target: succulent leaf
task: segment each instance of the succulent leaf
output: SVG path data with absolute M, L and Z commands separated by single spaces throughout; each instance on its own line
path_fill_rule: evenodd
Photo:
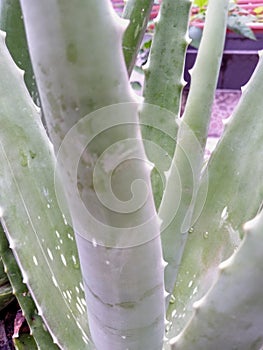
M 9 283 L 5 283 L 5 284 L 0 286 L 0 311 L 5 308 L 8 304 L 14 300 L 14 296 L 13 293 L 12 288 Z
M 155 30 L 148 61 L 144 67 L 145 77 L 144 90 L 143 88 L 144 103 L 140 115 L 141 128 L 143 139 L 151 142 L 145 142 L 145 147 L 147 155 L 150 160 L 155 166 L 151 175 L 152 185 L 157 211 L 163 195 L 166 180 L 164 176 L 165 171 L 169 169 L 174 152 L 178 126 L 175 121 L 180 116 L 181 100 L 181 95 L 185 83 L 183 78 L 184 62 L 187 47 L 189 43 L 187 38 L 188 22 L 191 3 L 189 0 L 181 0 L 177 1 L 169 0 L 164 0 L 161 5 L 160 12 L 155 22 Z M 149 125 L 149 118 L 152 118 L 153 112 L 156 119 L 154 123 L 156 126 Z M 169 130 L 165 134 L 164 130 Z
M 39 104 L 38 94 L 28 50 L 22 13 L 20 5 L 19 0 L 2 0 L 0 8 L 0 30 L 5 31 L 6 33 L 6 44 L 14 60 L 19 68 L 25 71 L 24 79 L 27 86 L 29 92 L 35 102 Z
M 28 334 L 23 334 L 18 337 L 20 338 L 14 338 L 13 341 L 14 345 L 16 350 L 39 350 L 33 337 L 34 336 L 32 336 Z
M 190 322 L 181 334 L 171 342 L 171 350 L 183 350 L 194 349 L 198 350 L 209 349 L 237 349 L 241 350 L 254 349 L 261 349 L 263 344 L 263 331 L 261 326 L 263 322 L 263 310 L 262 299 L 263 279 L 262 275 L 263 257 L 262 253 L 263 231 L 263 212 L 261 211 L 255 218 L 244 225 L 245 236 L 237 251 L 227 260 L 220 264 L 218 277 L 215 283 L 207 294 L 200 300 L 194 304 L 194 314 Z
M 168 263 L 165 269 L 165 284 L 166 290 L 171 296 L 177 277 L 178 271 L 184 251 L 185 244 L 188 238 L 188 233 L 191 227 L 192 217 L 200 182 L 200 176 L 202 171 L 204 160 L 204 153 L 213 101 L 216 89 L 217 79 L 219 74 L 225 39 L 228 9 L 228 0 L 221 1 L 211 0 L 208 7 L 205 26 L 203 35 L 195 65 L 192 71 L 191 84 L 190 89 L 183 116 L 179 124 L 179 128 L 177 136 L 177 143 L 173 159 L 168 174 L 167 181 L 159 212 L 159 216 L 163 220 L 162 241 L 164 256 L 164 260 Z M 205 204 L 200 199 L 200 205 Z M 174 216 L 170 215 L 174 209 Z
M 98 0 L 70 2 L 52 1 L 38 2 L 21 0 L 30 52 L 39 89 L 41 101 L 50 137 L 56 151 L 59 183 L 63 184 L 63 188 L 69 207 L 69 216 L 75 231 L 81 264 L 88 311 L 89 323 L 93 340 L 97 349 L 149 348 L 161 349 L 164 330 L 164 301 L 163 268 L 159 221 L 155 209 L 150 189 L 150 167 L 144 151 L 138 124 L 138 105 L 129 83 L 127 71 L 122 52 L 122 37 L 128 21 L 121 19 L 114 13 L 109 0 Z M 147 186 L 135 186 L 135 193 L 129 187 L 133 182 Z M 142 318 L 142 309 L 147 311 Z M 130 193 L 134 194 L 130 201 Z M 137 197 L 139 201 L 136 207 Z
M 3 226 L 22 273 L 24 281 L 27 285 L 41 315 L 45 321 L 47 327 L 53 336 L 53 340 L 64 349 L 91 349 L 84 296 L 76 246 L 74 235 L 70 226 L 66 224 L 57 202 L 54 187 L 53 177 L 54 173 L 54 155 L 53 150 L 40 119 L 39 113 L 25 88 L 22 74 L 12 61 L 4 42 L 4 37 L 1 33 L 0 42 L 0 74 L 2 78 L 0 86 L 0 120 L 1 124 L 0 137 L 1 142 L 0 151 L 1 167 L 0 172 L 1 176 L 0 187 L 1 198 L 0 202 Z
M 145 0 L 141 1 L 133 0 L 128 0 L 125 5 L 123 12 L 122 17 L 129 20 L 129 25 L 126 30 L 123 37 L 123 51 L 128 72 L 129 76 L 133 69 L 137 57 L 138 51 L 146 29 L 154 0 Z
M 4 269 L 4 265 L 1 257 L 0 262 L 0 285 L 2 285 L 8 282 L 9 281 L 6 273 Z
M 47 345 L 51 350 L 58 350 L 58 346 L 54 344 L 52 339 L 42 319 L 38 314 L 36 306 L 25 284 L 22 277 L 19 267 L 11 250 L 8 245 L 9 245 L 6 236 L 1 226 L 0 229 L 0 250 L 5 267 L 6 272 L 9 278 L 11 285 L 11 290 L 13 297 L 16 297 L 24 314 L 31 331 L 33 340 L 29 341 L 33 343 L 38 344 L 38 349 L 45 350 Z
M 257 67 L 249 82 L 243 90 L 242 96 L 238 105 L 226 124 L 224 133 L 209 161 L 207 167 L 209 178 L 207 191 L 207 179 L 203 177 L 201 181 L 200 190 L 198 194 L 191 233 L 189 236 L 174 292 L 175 302 L 170 305 L 170 315 L 177 310 L 177 315 L 174 320 L 178 332 L 192 314 L 192 305 L 195 300 L 200 299 L 211 285 L 217 276 L 217 267 L 220 262 L 230 256 L 239 244 L 243 233 L 242 225 L 245 221 L 250 220 L 255 216 L 262 202 L 263 196 L 262 178 L 263 174 L 263 165 L 261 160 L 263 151 L 262 101 L 261 95 L 263 76 L 263 60 L 261 56 Z M 205 205 L 200 208 L 200 203 L 203 203 L 204 192 L 206 196 Z M 178 319 L 179 314 L 186 316 Z

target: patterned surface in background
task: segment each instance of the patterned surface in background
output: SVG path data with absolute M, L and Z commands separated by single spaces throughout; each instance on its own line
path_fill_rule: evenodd
M 220 137 L 223 131 L 224 127 L 223 120 L 228 118 L 232 113 L 239 100 L 241 95 L 241 91 L 237 90 L 217 90 L 216 93 L 214 102 L 213 107 L 211 120 L 209 130 L 209 137 Z M 186 95 L 184 92 L 183 96 L 183 100 L 182 105 L 184 106 L 186 99 Z

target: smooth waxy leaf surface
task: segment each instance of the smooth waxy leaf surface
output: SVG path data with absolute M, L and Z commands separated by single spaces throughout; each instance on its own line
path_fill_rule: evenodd
M 39 114 L 24 86 L 22 74 L 12 61 L 4 43 L 4 36 L 1 34 L 0 47 L 0 73 L 2 77 L 0 87 L 0 120 L 1 124 L 0 139 L 0 157 L 2 165 L 0 171 L 0 205 L 2 209 L 2 223 L 10 244 L 19 264 L 23 277 L 38 308 L 38 312 L 44 319 L 49 330 L 52 334 L 54 342 L 58 343 L 63 349 L 92 349 L 89 340 L 85 302 L 76 246 L 72 229 L 65 221 L 57 203 L 53 182 L 54 162 L 53 150 L 41 123 Z

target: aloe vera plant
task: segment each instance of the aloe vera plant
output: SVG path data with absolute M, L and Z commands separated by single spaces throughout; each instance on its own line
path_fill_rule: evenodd
M 188 100 L 182 118 L 180 114 L 185 54 L 189 42 L 188 27 L 191 0 L 163 0 L 145 73 L 144 98 L 137 97 L 130 86 L 129 78 L 146 26 L 153 1 L 128 0 L 124 15 L 130 22 L 116 16 L 109 0 L 98 0 L 67 2 L 46 0 L 45 2 L 6 0 L 0 3 L 5 10 L 3 18 L 22 9 L 23 21 L 19 35 L 26 36 L 22 49 L 27 61 L 23 68 L 28 72 L 33 66 L 41 107 L 36 107 L 31 96 L 36 100 L 36 94 L 26 88 L 14 51 L 16 37 L 12 36 L 15 21 L 1 21 L 1 28 L 7 31 L 0 36 L 0 157 L 1 161 L 0 178 L 1 235 L 0 239 L 1 257 L 5 271 L 30 327 L 32 336 L 14 340 L 16 348 L 45 349 L 150 350 L 199 349 L 259 349 L 263 347 L 262 264 L 262 237 L 263 227 L 261 205 L 263 194 L 262 173 L 262 101 L 263 61 L 262 57 L 249 83 L 244 87 L 240 102 L 227 124 L 223 135 L 209 161 L 205 164 L 204 155 L 209 123 L 224 44 L 228 11 L 228 0 L 209 0 L 206 22 L 196 64 L 191 74 L 192 78 Z

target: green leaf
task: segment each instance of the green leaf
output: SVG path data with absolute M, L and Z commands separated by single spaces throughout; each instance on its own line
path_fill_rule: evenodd
M 2 260 L 2 256 L 0 259 L 0 285 L 6 284 L 9 281 L 6 273 L 4 270 L 4 265 Z
M 193 4 L 196 6 L 199 6 L 197 7 L 202 8 L 208 5 L 208 0 L 194 0 Z
M 255 216 L 263 198 L 263 165 L 262 161 L 263 147 L 263 121 L 262 116 L 263 102 L 262 98 L 263 60 L 261 56 L 259 63 L 248 84 L 244 87 L 241 99 L 232 116 L 227 122 L 223 136 L 208 162 L 207 171 L 209 177 L 207 193 L 207 180 L 204 176 L 201 180 L 200 190 L 197 198 L 191 233 L 188 238 L 177 281 L 174 291 L 175 301 L 170 307 L 169 313 L 170 317 L 177 310 L 174 320 L 174 335 L 182 328 L 192 315 L 192 303 L 202 297 L 213 283 L 217 276 L 217 266 L 223 260 L 229 257 L 239 244 L 243 232 L 242 227 L 243 223 Z M 204 207 L 199 204 L 205 199 Z
M 38 348 L 33 336 L 32 336 L 28 334 L 23 334 L 18 338 L 14 338 L 13 341 L 14 345 L 16 350 L 38 350 Z
M 123 50 L 128 73 L 130 75 L 134 66 L 140 46 L 142 40 L 144 36 L 145 32 L 151 12 L 152 7 L 154 0 L 139 0 L 141 1 L 134 0 L 127 0 L 122 16 L 124 18 L 130 20 L 128 27 L 124 33 L 123 42 Z
M 145 81 L 143 95 L 147 104 L 152 104 L 168 110 L 178 116 L 180 112 L 180 99 L 182 90 L 184 86 L 183 73 L 184 62 L 186 51 L 189 41 L 187 36 L 188 26 L 188 20 L 191 3 L 187 0 L 181 0 L 177 1 L 169 0 L 164 0 L 161 5 L 159 17 L 155 24 L 155 32 L 152 41 L 150 53 L 147 65 L 144 70 L 145 72 Z
M 144 42 L 143 47 L 144 49 L 148 49 L 151 48 L 152 42 L 152 40 L 147 40 L 149 41 Z
M 48 345 L 49 349 L 54 350 L 58 350 L 58 346 L 54 344 L 52 339 L 42 319 L 38 314 L 36 306 L 30 295 L 30 294 L 26 286 L 23 282 L 21 273 L 18 266 L 14 256 L 11 250 L 8 246 L 8 242 L 4 232 L 1 225 L 0 227 L 0 250 L 5 267 L 7 273 L 12 287 L 12 292 L 14 297 L 15 295 L 17 299 L 24 314 L 33 336 L 36 340 L 38 345 L 38 349 L 45 350 L 45 346 Z
M 210 0 L 202 39 L 194 67 L 191 73 L 191 84 L 184 112 L 180 122 L 177 137 L 177 143 L 173 159 L 168 173 L 166 186 L 159 211 L 159 216 L 163 220 L 162 233 L 162 239 L 164 259 L 168 264 L 165 269 L 165 283 L 166 291 L 171 295 L 173 291 L 184 250 L 192 220 L 194 208 L 196 201 L 200 202 L 200 205 L 204 203 L 203 198 L 197 199 L 197 193 L 199 188 L 204 159 L 205 148 L 213 102 L 222 58 L 225 39 L 225 34 L 228 11 L 228 0 L 221 1 L 215 0 Z
M 176 118 L 180 115 L 181 100 L 181 96 L 184 85 L 183 73 L 184 61 L 187 47 L 189 43 L 187 35 L 188 25 L 188 21 L 191 3 L 187 0 L 164 0 L 161 5 L 159 17 L 155 24 L 155 31 L 147 64 L 147 69 L 145 66 L 145 82 L 143 92 L 144 100 L 144 104 L 140 114 L 140 122 L 146 125 L 142 127 L 142 135 L 145 140 L 150 140 L 150 143 L 145 143 L 146 153 L 151 162 L 155 164 L 155 168 L 151 176 L 156 208 L 158 210 L 162 198 L 165 181 L 164 176 L 164 171 L 168 171 L 175 147 L 175 140 L 178 128 L 176 122 Z M 156 117 L 155 127 L 147 126 L 152 112 Z M 150 148 L 151 143 L 157 145 L 163 155 Z M 169 129 L 169 136 L 162 132 L 163 129 Z
M 246 16 L 238 16 L 232 15 L 228 17 L 228 28 L 241 35 L 247 38 L 252 40 L 256 40 L 255 34 L 254 34 L 252 30 L 248 25 L 247 23 L 248 23 L 253 20 L 250 20 L 250 17 Z
M 0 289 L 0 312 L 3 309 L 14 300 L 14 296 L 13 293 L 12 288 L 9 283 L 6 284 L 1 286 Z
M 93 349 L 90 342 L 83 288 L 76 246 L 72 229 L 64 220 L 56 199 L 53 181 L 54 163 L 54 156 L 53 149 L 48 139 L 36 107 L 33 103 L 25 88 L 21 73 L 14 64 L 5 46 L 3 34 L 0 38 L 0 74 L 2 78 L 0 86 L 0 157 L 1 161 L 0 178 L 0 205 L 2 209 L 2 223 L 12 249 L 16 257 L 24 279 L 37 306 L 38 312 L 43 318 L 56 343 L 64 349 Z M 46 349 L 45 343 L 42 349 Z
M 25 31 L 21 9 L 20 5 L 19 0 L 2 0 L 0 7 L 0 29 L 7 33 L 6 40 L 6 44 L 12 56 L 18 67 L 25 71 L 24 79 L 30 94 L 36 103 L 39 104 L 38 93 L 31 63 L 28 50 Z
M 259 15 L 263 13 L 263 6 L 259 6 L 255 8 L 254 7 L 253 12 L 257 15 Z
M 150 187 L 150 172 L 138 128 L 138 105 L 135 101 L 135 95 L 131 89 L 122 52 L 122 39 L 126 24 L 114 14 L 109 0 L 97 0 L 70 2 L 48 0 L 43 2 L 31 2 L 21 0 L 30 52 L 38 85 L 48 131 L 56 152 L 59 175 L 63 177 L 59 182 L 66 194 L 66 201 L 68 205 L 69 217 L 75 230 L 85 290 L 90 328 L 93 340 L 98 350 L 107 348 L 109 343 L 113 349 L 136 347 L 149 348 L 153 345 L 161 344 L 164 332 L 164 322 L 163 263 L 162 258 L 159 221 L 155 209 L 151 193 L 143 198 L 146 191 L 137 189 L 135 198 L 130 201 L 127 197 L 127 187 L 138 178 Z M 141 231 L 141 224 L 144 220 L 150 223 L 150 229 Z M 149 311 L 141 317 L 141 308 Z M 87 315 L 78 301 L 77 306 Z M 41 217 L 50 211 L 43 210 Z M 64 226 L 64 234 L 69 233 Z M 40 42 L 43 50 L 38 49 Z M 138 207 L 134 208 L 139 198 Z M 84 348 L 79 346 L 71 346 L 75 348 Z M 57 259 L 63 260 L 59 254 Z
M 14 297 L 12 288 L 8 282 L 0 287 L 0 311 L 5 308 L 8 304 L 14 300 Z
M 184 331 L 176 339 L 172 341 L 172 350 L 180 350 L 193 349 L 197 350 L 210 349 L 236 349 L 240 350 L 255 349 L 261 349 L 263 342 L 263 332 L 261 326 L 263 322 L 263 309 L 262 298 L 263 282 L 262 273 L 263 257 L 262 253 L 263 247 L 263 211 L 256 218 L 251 221 L 246 223 L 244 227 L 246 234 L 244 239 L 239 248 L 228 260 L 223 262 L 219 267 L 219 274 L 215 283 L 207 295 L 194 304 L 194 315 Z

